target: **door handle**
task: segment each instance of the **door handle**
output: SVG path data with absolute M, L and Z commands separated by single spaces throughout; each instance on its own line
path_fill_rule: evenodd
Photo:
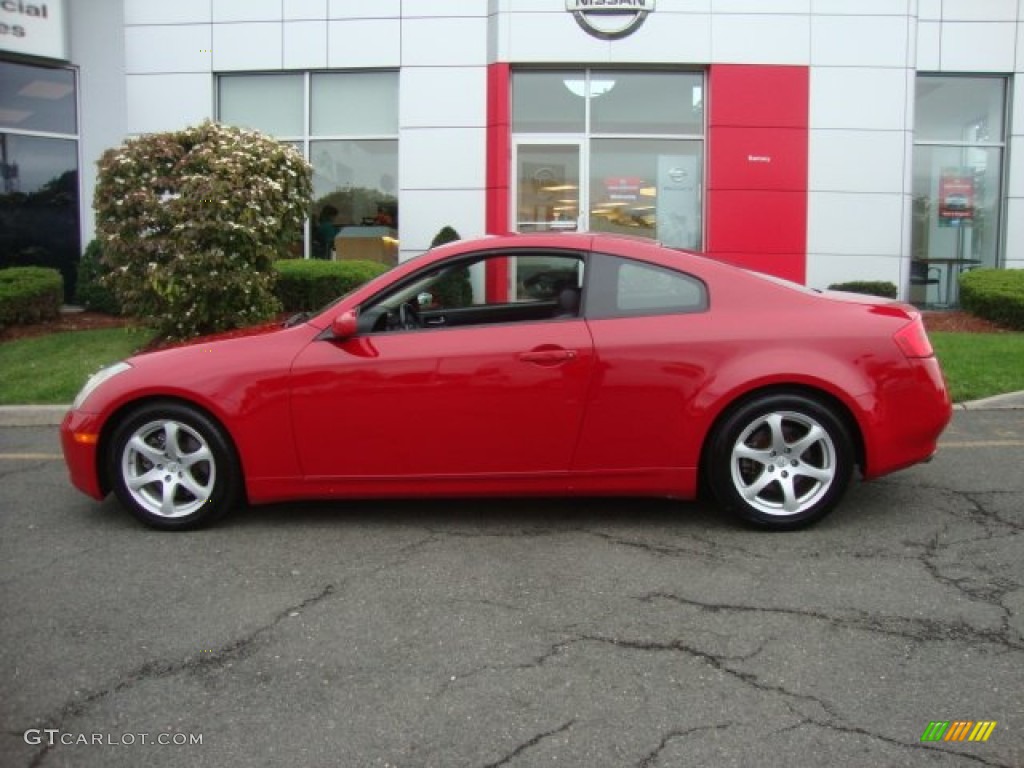
M 575 359 L 577 355 L 576 350 L 556 349 L 550 349 L 521 353 L 519 356 L 520 361 L 542 365 L 555 365 Z

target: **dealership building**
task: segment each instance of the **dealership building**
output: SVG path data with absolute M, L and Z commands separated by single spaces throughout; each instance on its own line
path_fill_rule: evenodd
M 466 237 L 498 232 L 583 231 L 635 234 L 817 287 L 854 280 L 890 281 L 905 299 L 936 305 L 956 303 L 956 276 L 966 268 L 1024 268 L 1024 97 L 1015 93 L 1024 67 L 1024 0 L 173 0 L 0 0 L 0 265 L 38 263 L 59 266 L 68 274 L 95 230 L 91 208 L 99 155 L 132 135 L 180 128 L 208 119 L 258 129 L 298 148 L 314 167 L 315 204 L 302 250 L 308 257 L 405 259 L 423 251 L 444 225 Z

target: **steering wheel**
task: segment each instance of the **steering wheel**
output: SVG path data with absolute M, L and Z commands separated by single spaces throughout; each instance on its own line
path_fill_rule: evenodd
M 399 306 L 399 324 L 402 329 L 410 330 L 421 328 L 423 324 L 418 311 L 412 302 L 405 302 Z

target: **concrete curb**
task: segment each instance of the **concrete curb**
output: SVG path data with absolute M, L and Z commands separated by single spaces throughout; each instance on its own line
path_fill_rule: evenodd
M 0 427 L 51 426 L 59 425 L 70 408 L 70 404 L 62 405 L 30 405 L 0 406 Z
M 53 426 L 59 425 L 70 408 L 70 404 L 62 405 L 42 405 L 0 406 L 0 427 Z M 967 402 L 954 404 L 955 410 L 975 411 L 1024 410 L 1024 391 L 1020 391 Z
M 1020 410 L 1024 409 L 1024 391 L 1018 392 L 1008 393 L 968 402 L 955 404 L 956 408 L 961 410 L 976 411 L 1007 410 Z

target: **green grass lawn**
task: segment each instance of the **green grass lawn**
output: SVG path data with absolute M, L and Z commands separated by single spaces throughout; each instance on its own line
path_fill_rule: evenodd
M 137 328 L 64 332 L 0 344 L 0 404 L 55 404 L 70 403 L 89 375 L 102 366 L 126 357 L 145 345 L 154 336 L 151 330 Z M 948 381 L 954 401 L 961 402 L 1024 389 L 1024 333 L 1004 333 L 998 334 L 934 332 L 929 334 Z
M 961 402 L 983 398 L 998 394 L 1024 390 L 1024 333 L 971 333 L 931 332 L 929 336 L 947 379 L 953 400 Z
M 101 367 L 128 356 L 145 345 L 153 336 L 153 331 L 143 328 L 116 328 L 112 329 L 72 331 L 0 343 L 0 405 L 21 404 L 57 404 L 70 403 L 89 376 Z

